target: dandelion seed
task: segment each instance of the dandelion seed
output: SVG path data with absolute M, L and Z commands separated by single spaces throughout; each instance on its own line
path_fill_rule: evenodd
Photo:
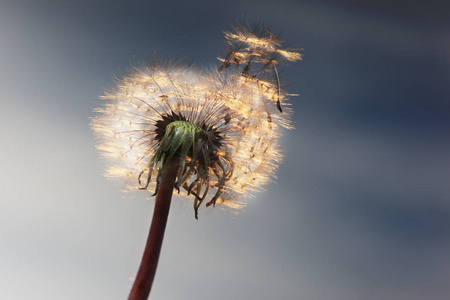
M 247 26 L 241 26 L 233 33 L 227 32 L 225 36 L 232 48 L 217 71 L 203 71 L 178 63 L 155 64 L 136 68 L 117 83 L 117 87 L 101 97 L 105 102 L 104 106 L 95 110 L 97 115 L 90 124 L 99 140 L 97 147 L 104 156 L 113 160 L 106 172 L 107 177 L 126 180 L 125 191 L 149 190 L 153 196 L 157 196 L 149 240 L 132 294 L 141 293 L 138 286 L 143 285 L 149 291 L 148 280 L 141 281 L 143 276 L 154 276 L 157 260 L 145 265 L 146 251 L 159 253 L 171 198 L 174 188 L 181 197 L 193 198 L 195 218 L 198 218 L 198 210 L 204 202 L 206 206 L 220 204 L 239 209 L 242 204 L 242 199 L 263 188 L 273 177 L 283 155 L 278 142 L 282 127 L 290 128 L 289 111 L 281 113 L 281 102 L 286 96 L 280 86 L 276 65 L 282 58 L 292 62 L 302 57 L 293 50 L 281 48 L 281 41 L 266 29 L 260 28 L 252 32 Z M 157 215 L 158 204 L 164 212 Z M 148 270 L 148 264 L 154 268 L 153 273 Z M 160 227 L 159 231 L 152 232 L 154 227 Z M 235 63 L 236 69 L 228 68 Z M 266 76 L 270 73 L 276 77 Z
M 228 42 L 229 50 L 225 59 L 218 58 L 224 63 L 218 70 L 221 72 L 229 68 L 234 63 L 238 69 L 243 66 L 240 72 L 247 82 L 252 81 L 260 85 L 266 98 L 276 102 L 278 110 L 282 113 L 281 103 L 282 97 L 279 74 L 276 65 L 285 60 L 291 62 L 301 60 L 302 56 L 296 49 L 283 49 L 281 41 L 277 35 L 272 33 L 264 26 L 260 25 L 251 30 L 249 26 L 245 24 L 241 24 L 235 27 L 234 32 L 225 32 L 225 36 Z M 267 79 L 265 81 L 260 79 Z

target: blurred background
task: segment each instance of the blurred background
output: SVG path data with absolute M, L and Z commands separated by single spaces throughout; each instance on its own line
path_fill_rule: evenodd
M 305 299 L 309 300 L 450 299 L 450 118 L 450 9 L 443 2 L 435 1 L 313 1 L 253 0 L 231 1 L 30 1 L 0 0 L 0 299 L 126 299 L 141 259 L 153 209 L 153 200 L 146 200 L 144 195 L 129 200 L 121 194 L 121 186 L 103 178 L 104 161 L 98 157 L 89 123 L 93 108 L 101 105 L 98 97 L 133 65 L 151 61 L 153 57 L 184 58 L 199 66 L 219 65 L 216 57 L 225 55 L 223 32 L 239 19 L 267 22 L 274 31 L 281 33 L 289 46 L 303 49 L 304 61 L 282 68 L 281 80 L 288 84 L 288 91 L 300 95 L 292 99 L 296 130 L 287 131 L 281 142 L 287 147 L 287 155 L 278 172 L 278 180 L 249 201 L 245 211 L 238 215 L 216 208 L 200 208 L 200 219 L 195 221 L 191 201 L 173 201 L 151 299 Z

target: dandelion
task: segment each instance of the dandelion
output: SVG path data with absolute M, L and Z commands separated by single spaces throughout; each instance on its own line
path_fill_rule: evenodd
M 278 142 L 282 127 L 290 127 L 289 112 L 277 113 L 277 107 L 281 111 L 281 103 L 287 95 L 281 90 L 277 73 L 275 81 L 263 77 L 268 68 L 274 69 L 279 57 L 290 57 L 292 61 L 300 58 L 297 53 L 281 48 L 280 41 L 266 30 L 256 35 L 245 26 L 233 33 L 226 33 L 226 37 L 233 47 L 237 42 L 242 44 L 228 54 L 217 71 L 203 71 L 181 63 L 168 63 L 137 67 L 117 83 L 117 87 L 101 97 L 105 102 L 104 106 L 96 110 L 97 115 L 92 121 L 92 128 L 99 139 L 98 148 L 104 156 L 109 157 L 113 162 L 106 172 L 107 177 L 126 180 L 125 191 L 149 190 L 156 198 L 154 214 L 144 256 L 129 299 L 147 299 L 155 273 L 173 191 L 184 197 L 192 198 L 195 219 L 202 204 L 206 206 L 220 204 L 239 209 L 242 205 L 242 199 L 259 190 L 273 178 L 282 157 L 282 152 Z M 253 71 L 254 64 L 262 64 L 259 71 Z M 228 68 L 232 63 L 236 64 L 236 69 Z M 244 64 L 243 71 L 238 67 Z

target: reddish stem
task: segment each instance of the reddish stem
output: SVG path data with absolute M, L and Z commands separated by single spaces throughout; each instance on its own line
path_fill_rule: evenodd
M 165 230 L 175 181 L 178 169 L 178 164 L 175 159 L 171 159 L 167 164 L 162 172 L 161 182 L 158 193 L 156 197 L 154 211 L 149 234 L 140 267 L 135 280 L 131 291 L 128 300 L 144 300 L 148 299 L 156 271 Z

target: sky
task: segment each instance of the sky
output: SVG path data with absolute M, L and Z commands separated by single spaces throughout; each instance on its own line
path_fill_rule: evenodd
M 0 299 L 126 299 L 142 256 L 154 203 L 143 195 L 130 199 L 122 194 L 121 185 L 103 178 L 106 162 L 100 159 L 89 124 L 93 109 L 102 103 L 98 97 L 133 65 L 149 62 L 154 58 L 184 58 L 198 66 L 218 65 L 217 57 L 225 54 L 223 33 L 236 21 L 265 22 L 285 39 L 287 45 L 302 49 L 303 61 L 282 68 L 281 78 L 296 97 L 291 98 L 296 129 L 285 132 L 280 143 L 286 147 L 286 156 L 277 173 L 278 179 L 248 201 L 245 210 L 237 215 L 220 208 L 201 208 L 199 221 L 194 219 L 191 201 L 173 200 L 160 261 L 150 299 L 303 299 L 308 300 L 449 299 L 450 257 L 450 101 L 450 11 L 440 0 L 419 4 L 400 1 L 254 1 L 60 1 L 0 0 L 0 240 Z

